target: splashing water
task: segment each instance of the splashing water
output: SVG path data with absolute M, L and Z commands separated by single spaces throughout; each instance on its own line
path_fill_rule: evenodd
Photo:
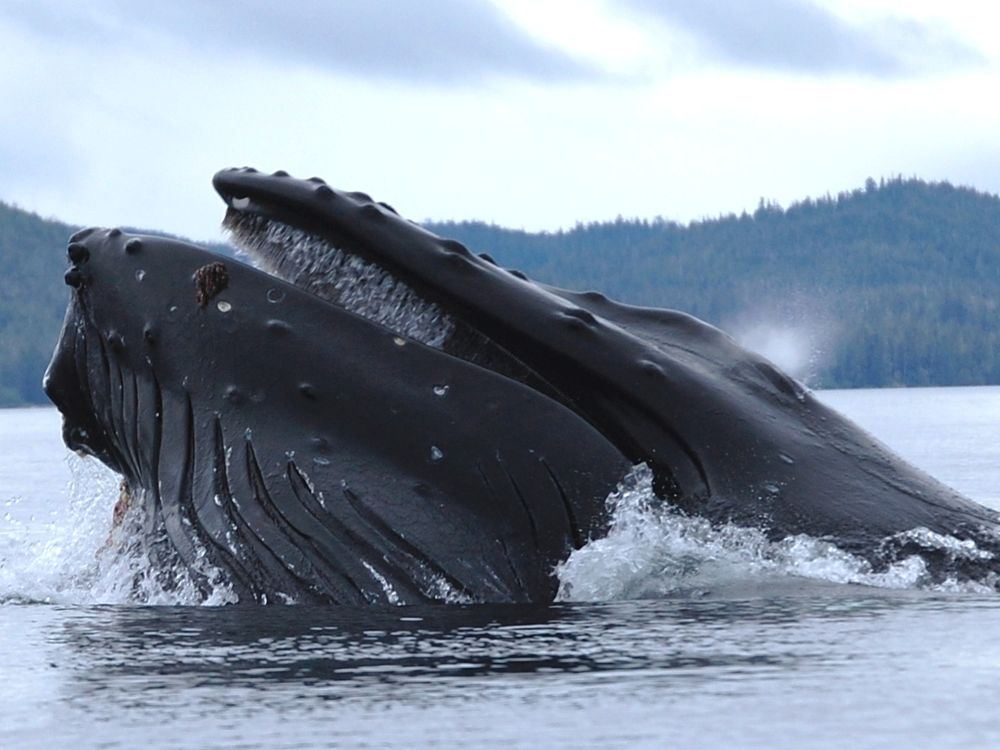
M 66 458 L 72 478 L 67 489 L 66 501 L 59 497 L 60 511 L 47 523 L 25 523 L 8 516 L 4 535 L 0 539 L 0 603 L 29 602 L 82 605 L 107 604 L 222 604 L 236 601 L 235 597 L 217 575 L 207 597 L 199 591 L 179 561 L 167 571 L 155 571 L 150 562 L 150 544 L 143 535 L 144 503 L 134 501 L 117 524 L 113 522 L 113 508 L 120 495 L 120 479 L 96 460 L 71 455 Z M 19 502 L 13 498 L 8 505 Z
M 757 592 L 789 591 L 805 582 L 813 586 L 851 584 L 892 589 L 915 589 L 975 593 L 995 593 L 997 580 L 959 580 L 932 576 L 922 553 L 946 554 L 950 559 L 987 560 L 994 554 L 974 543 L 916 528 L 889 538 L 885 542 L 915 552 L 876 572 L 867 561 L 844 551 L 829 542 L 801 535 L 770 542 L 761 530 L 728 525 L 716 525 L 665 506 L 652 492 L 652 472 L 643 464 L 635 468 L 608 499 L 612 520 L 608 535 L 585 544 L 557 568 L 560 601 L 601 601 L 668 597 L 743 596 Z M 65 604 L 221 605 L 238 600 L 219 572 L 203 562 L 198 571 L 203 586 L 199 587 L 181 562 L 172 557 L 162 531 L 145 535 L 145 502 L 132 502 L 121 520 L 114 524 L 112 509 L 120 494 L 118 477 L 94 460 L 68 457 L 71 476 L 67 504 L 50 523 L 29 525 L 6 517 L 6 531 L 0 538 L 0 602 L 42 602 Z
M 821 584 L 854 584 L 893 589 L 914 588 L 975 593 L 994 593 L 995 580 L 934 580 L 923 557 L 911 554 L 876 573 L 867 561 L 840 549 L 831 543 L 802 534 L 771 542 L 761 530 L 730 525 L 713 525 L 704 519 L 688 516 L 659 502 L 652 491 L 652 473 L 646 465 L 635 467 L 608 500 L 612 521 L 608 534 L 585 545 L 556 568 L 560 583 L 558 601 L 602 601 L 644 598 L 693 597 L 731 593 L 748 593 L 760 588 L 797 587 L 805 581 Z M 992 553 L 977 548 L 974 542 L 935 534 L 925 529 L 913 529 L 886 541 L 907 542 L 957 558 L 980 559 Z
M 9 518 L 0 553 L 0 596 L 6 601 L 17 600 L 65 603 L 88 603 L 92 602 L 91 587 L 97 568 L 96 552 L 107 540 L 111 529 L 112 507 L 118 495 L 118 478 L 97 462 L 69 456 L 67 460 L 73 478 L 68 489 L 68 505 L 61 496 L 58 500 L 64 507 L 57 517 L 48 523 L 31 525 Z M 13 506 L 19 501 L 15 499 L 7 502 Z

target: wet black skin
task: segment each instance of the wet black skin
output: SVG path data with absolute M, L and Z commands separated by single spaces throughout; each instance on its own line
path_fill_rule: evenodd
M 149 535 L 162 526 L 175 552 L 196 576 L 205 569 L 201 557 L 227 572 L 241 600 L 377 604 L 434 601 L 550 601 L 557 588 L 553 567 L 606 523 L 604 500 L 628 468 L 628 461 L 596 431 L 568 409 L 522 385 L 395 335 L 260 271 L 180 242 L 88 229 L 72 239 L 67 283 L 73 288 L 63 331 L 45 380 L 46 392 L 63 413 L 67 446 L 98 456 L 148 502 Z M 207 300 L 194 281 L 200 269 L 220 261 L 227 269 L 226 285 Z
M 912 550 L 891 536 L 918 527 L 994 546 L 998 517 L 907 464 L 774 367 L 718 330 L 681 312 L 627 307 L 593 293 L 569 292 L 533 283 L 452 241 L 436 237 L 362 194 L 339 192 L 322 182 L 244 169 L 219 172 L 213 182 L 232 214 L 258 215 L 309 232 L 381 266 L 517 362 L 518 380 L 405 339 L 282 281 L 189 245 L 91 230 L 70 244 L 72 294 L 64 330 L 47 378 L 46 391 L 65 415 L 67 444 L 96 455 L 150 497 L 182 559 L 195 560 L 200 549 L 235 578 L 245 600 L 282 592 L 294 598 L 357 603 L 391 601 L 383 581 L 404 601 L 439 598 L 429 580 L 476 601 L 548 601 L 555 592 L 552 564 L 606 527 L 604 498 L 634 462 L 650 464 L 661 500 L 712 520 L 762 527 L 772 539 L 800 533 L 826 538 L 880 566 Z M 220 261 L 226 264 L 229 284 L 201 308 L 191 279 L 198 269 Z
M 906 463 L 843 416 L 821 404 L 805 389 L 766 360 L 740 346 L 719 330 L 682 312 L 624 306 L 593 292 L 571 292 L 534 283 L 449 240 L 438 238 L 362 194 L 340 192 L 317 180 L 297 180 L 280 172 L 270 176 L 247 168 L 219 171 L 213 184 L 233 212 L 258 214 L 323 236 L 380 265 L 505 349 L 531 369 L 566 403 L 611 441 L 633 462 L 647 462 L 656 471 L 661 496 L 707 518 L 764 526 L 775 537 L 802 532 L 832 538 L 848 550 L 867 553 L 876 539 L 919 526 L 946 534 L 998 522 L 997 514 L 968 500 Z

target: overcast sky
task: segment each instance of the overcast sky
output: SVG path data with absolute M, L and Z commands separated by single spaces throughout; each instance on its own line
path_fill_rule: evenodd
M 684 221 L 753 209 L 761 198 L 782 203 L 860 187 L 868 176 L 916 176 L 1000 192 L 1000 6 L 975 0 L 435 0 L 179 0 L 151 3 L 116 0 L 0 0 L 0 200 L 77 224 L 126 225 L 166 230 L 200 239 L 216 239 L 223 210 L 209 179 L 221 167 L 245 165 L 325 178 L 336 187 L 365 190 L 414 219 L 482 219 L 529 230 L 568 227 L 579 221 L 658 216 Z

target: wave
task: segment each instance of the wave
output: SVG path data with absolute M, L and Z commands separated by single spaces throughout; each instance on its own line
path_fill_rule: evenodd
M 611 521 L 608 534 L 585 544 L 556 569 L 560 584 L 558 601 L 604 601 L 625 599 L 750 594 L 755 592 L 800 589 L 804 581 L 821 584 L 852 584 L 889 589 L 910 589 L 991 594 L 997 590 L 997 574 L 980 570 L 978 578 L 961 573 L 962 563 L 978 563 L 994 559 L 987 539 L 979 546 L 974 540 L 963 540 L 916 528 L 883 540 L 882 549 L 894 558 L 876 570 L 869 561 L 845 551 L 830 542 L 805 535 L 790 536 L 777 541 L 769 540 L 761 530 L 728 524 L 716 525 L 673 509 L 657 499 L 652 489 L 653 475 L 646 465 L 636 466 L 608 499 Z
M 867 560 L 844 551 L 830 542 L 801 534 L 771 541 L 761 530 L 730 525 L 716 525 L 666 506 L 654 496 L 650 469 L 644 465 L 635 468 L 608 499 L 611 521 L 608 533 L 583 545 L 555 569 L 559 580 L 558 602 L 680 597 L 779 595 L 847 584 L 886 589 L 903 589 L 992 594 L 999 588 L 993 549 L 1000 540 L 962 540 L 918 528 L 883 540 L 887 558 L 877 569 Z M 116 523 L 113 512 L 122 495 L 119 478 L 96 461 L 70 456 L 71 479 L 66 508 L 47 524 L 17 522 L 8 514 L 0 541 L 0 603 L 38 602 L 75 605 L 220 605 L 237 601 L 221 574 L 204 565 L 197 584 L 180 561 L 171 557 L 170 544 L 155 531 L 146 531 L 143 502 L 131 502 Z
M 61 496 L 53 502 L 66 503 L 64 510 L 47 523 L 17 521 L 9 513 L 5 521 L 5 533 L 0 539 L 0 603 L 45 603 L 71 605 L 136 604 L 163 605 L 211 605 L 235 602 L 235 596 L 220 579 L 207 595 L 200 591 L 179 560 L 153 566 L 150 561 L 157 540 L 144 532 L 142 503 L 123 503 L 124 513 L 115 522 L 116 506 L 124 498 L 120 478 L 97 461 L 70 454 L 67 459 L 72 478 L 67 489 L 68 502 Z

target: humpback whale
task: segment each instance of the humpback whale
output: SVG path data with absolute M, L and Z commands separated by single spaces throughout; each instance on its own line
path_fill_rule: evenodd
M 549 601 L 558 591 L 553 569 L 572 551 L 608 529 L 606 498 L 635 464 L 649 465 L 660 502 L 716 522 L 762 528 L 771 539 L 810 533 L 882 567 L 915 550 L 907 532 L 920 528 L 998 550 L 998 516 L 909 465 L 762 357 L 746 350 L 718 329 L 681 312 L 628 306 L 593 292 L 576 292 L 543 285 L 416 225 L 365 194 L 339 191 L 317 178 L 306 180 L 244 168 L 217 172 L 213 184 L 227 206 L 224 227 L 256 267 L 174 240 L 94 228 L 74 234 L 68 247 L 70 298 L 62 331 L 43 386 L 63 415 L 65 444 L 107 463 L 142 504 L 152 564 L 180 562 L 205 589 L 219 570 L 243 601 L 366 604 Z M 947 574 L 978 575 L 992 552 L 970 561 L 946 560 Z

